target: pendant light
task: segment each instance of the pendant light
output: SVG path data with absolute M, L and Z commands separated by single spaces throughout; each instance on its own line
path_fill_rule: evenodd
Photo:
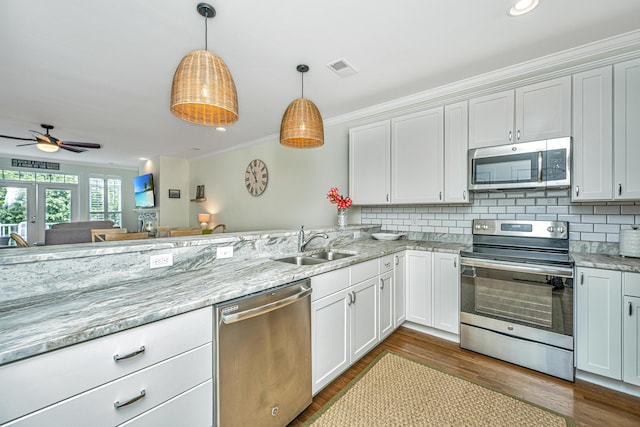
M 183 120 L 194 123 L 211 126 L 223 126 L 235 123 L 238 119 L 238 104 L 236 88 L 231 73 L 222 59 L 207 50 L 207 20 L 215 16 L 216 12 L 212 6 L 206 3 L 199 3 L 197 7 L 198 13 L 205 18 L 205 49 L 192 51 L 183 58 L 177 68 L 173 78 L 170 109 L 174 115 Z
M 302 94 L 301 98 L 296 99 L 290 103 L 283 116 L 281 124 L 280 137 L 280 144 L 286 146 L 294 148 L 315 148 L 324 145 L 324 134 L 322 117 L 316 105 L 311 101 L 304 98 L 304 73 L 310 69 L 307 65 L 298 65 L 296 69 L 301 73 L 302 83 Z

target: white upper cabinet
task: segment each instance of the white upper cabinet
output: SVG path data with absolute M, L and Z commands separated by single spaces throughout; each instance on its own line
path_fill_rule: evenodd
M 569 136 L 571 131 L 571 76 L 564 77 L 521 87 L 514 90 L 509 90 L 476 98 L 469 100 L 469 148 L 475 148 Z
M 468 183 L 468 111 L 467 101 L 462 101 L 457 103 L 445 106 L 444 113 L 444 201 L 448 203 L 464 203 L 469 202 L 467 185 Z
M 392 185 L 391 202 L 396 204 L 407 203 L 436 203 L 442 201 L 444 187 L 443 182 L 444 155 L 443 132 L 443 107 L 433 109 L 393 119 L 391 123 L 392 130 L 391 147 L 391 181 Z
M 615 65 L 614 112 L 614 143 L 615 163 L 614 198 L 619 200 L 640 199 L 640 170 L 638 166 L 640 159 L 640 58 Z
M 609 66 L 573 75 L 573 160 L 572 171 L 573 175 L 572 194 L 572 201 L 604 200 L 612 199 L 613 183 L 613 130 L 612 115 L 613 107 L 612 68 Z
M 514 112 L 514 90 L 510 90 L 502 92 L 488 95 L 469 100 L 469 149 L 484 147 L 507 144 L 512 143 Z
M 359 127 L 350 129 L 349 134 L 349 193 L 355 205 L 376 204 L 386 204 L 390 202 L 390 122 L 386 120 Z
M 469 203 L 467 188 L 467 103 L 465 101 L 444 107 L 439 107 L 388 120 L 350 129 L 350 167 L 349 171 L 350 187 L 349 191 L 354 203 L 358 205 L 375 204 L 446 203 Z

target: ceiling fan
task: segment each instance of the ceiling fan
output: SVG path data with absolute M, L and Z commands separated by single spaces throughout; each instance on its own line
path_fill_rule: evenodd
M 16 145 L 20 146 L 36 145 L 36 147 L 42 151 L 49 152 L 56 152 L 61 148 L 72 152 L 79 153 L 86 151 L 87 148 L 97 149 L 101 148 L 101 144 L 80 142 L 64 142 L 50 135 L 49 131 L 54 129 L 54 125 L 44 124 L 40 126 L 46 130 L 44 134 L 38 131 L 30 130 L 33 135 L 33 138 L 27 138 L 4 135 L 0 135 L 0 137 L 10 139 L 30 141 L 36 141 L 31 143 Z

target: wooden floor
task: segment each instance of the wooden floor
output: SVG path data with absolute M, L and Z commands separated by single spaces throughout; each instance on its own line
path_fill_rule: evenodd
M 458 344 L 420 333 L 401 326 L 398 330 L 314 397 L 312 404 L 289 425 L 299 426 L 353 379 L 362 370 L 384 350 L 389 350 L 401 354 L 480 384 L 550 409 L 559 413 L 573 417 L 577 426 L 636 426 L 640 426 L 640 399 L 586 382 L 578 380 L 572 383 L 459 348 Z

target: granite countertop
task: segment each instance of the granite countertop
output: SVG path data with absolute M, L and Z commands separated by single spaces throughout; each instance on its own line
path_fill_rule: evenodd
M 280 262 L 266 256 L 253 258 L 231 258 L 217 261 L 201 268 L 168 276 L 134 280 L 110 286 L 93 287 L 55 292 L 48 294 L 0 302 L 0 365 L 5 364 L 152 322 L 280 285 L 407 249 L 456 253 L 466 248 L 464 244 L 401 240 L 395 241 L 378 241 L 370 239 L 363 239 L 331 247 L 335 250 L 356 253 L 354 256 L 311 266 L 298 266 Z
M 571 253 L 571 256 L 574 261 L 576 267 L 585 267 L 632 272 L 640 273 L 640 258 L 624 257 L 619 255 L 584 253 Z

